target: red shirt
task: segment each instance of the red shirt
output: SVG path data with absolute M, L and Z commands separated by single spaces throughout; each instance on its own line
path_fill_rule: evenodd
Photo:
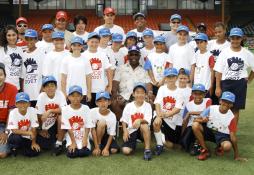
M 4 83 L 2 91 L 0 91 L 0 122 L 2 122 L 6 123 L 8 118 L 9 110 L 13 108 L 15 108 L 15 97 L 18 92 L 17 87 L 9 83 Z

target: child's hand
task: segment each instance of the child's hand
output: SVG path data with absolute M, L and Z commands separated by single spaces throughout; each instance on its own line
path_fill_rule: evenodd
M 40 132 L 39 130 L 39 135 L 40 135 L 45 138 L 49 138 L 50 136 L 50 135 L 47 130 L 41 130 Z
M 32 143 L 31 148 L 31 149 L 37 151 L 35 152 L 40 152 L 40 146 L 36 143 Z
M 206 123 L 210 120 L 208 119 L 210 118 L 206 117 L 204 118 L 203 119 L 203 123 Z
M 133 128 L 138 129 L 139 128 L 141 123 L 141 119 L 139 119 L 135 120 L 135 122 L 133 124 Z
M 87 102 L 90 102 L 92 99 L 91 93 L 87 93 L 86 98 Z
M 127 142 L 130 136 L 129 135 L 128 131 L 124 131 L 123 134 L 123 141 L 126 142 Z
M 72 143 L 68 148 L 69 151 L 73 153 L 75 152 L 75 150 L 77 147 L 76 143 Z
M 161 117 L 159 117 L 157 116 L 154 121 L 154 124 L 157 125 L 161 125 L 162 121 Z
M 247 162 L 249 160 L 247 158 L 239 157 L 238 157 L 233 158 L 237 161 L 243 162 Z
M 8 135 L 6 133 L 2 132 L 1 134 L 0 132 L 0 146 L 2 144 L 6 144 L 7 142 Z
M 100 148 L 99 147 L 95 147 L 93 151 L 93 155 L 95 156 L 99 156 L 101 152 Z
M 109 156 L 109 150 L 105 148 L 102 150 L 102 156 Z
M 222 91 L 220 87 L 216 87 L 215 94 L 219 99 L 222 93 Z

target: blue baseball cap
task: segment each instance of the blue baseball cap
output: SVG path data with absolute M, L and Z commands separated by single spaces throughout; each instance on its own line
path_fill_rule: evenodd
M 183 25 L 182 25 L 178 27 L 176 33 L 177 31 L 177 33 L 181 31 L 185 31 L 185 32 L 189 33 L 189 28 L 187 26 Z
M 235 102 L 235 95 L 232 93 L 228 91 L 226 91 L 222 93 L 221 100 L 225 100 L 230 102 L 233 103 Z
M 178 72 L 179 74 L 182 73 L 188 75 L 190 75 L 190 71 L 188 69 L 184 68 L 180 68 Z
M 242 29 L 238 28 L 232 28 L 230 31 L 229 37 L 230 36 L 231 37 L 232 36 L 236 36 L 243 37 L 244 34 L 243 33 Z
M 166 41 L 165 37 L 161 36 L 158 36 L 154 38 L 154 43 L 157 42 L 166 43 Z
M 97 101 L 102 98 L 104 98 L 108 100 L 110 100 L 110 94 L 106 91 L 102 91 L 104 92 L 100 92 L 96 93 L 96 101 Z
M 170 21 L 171 21 L 175 19 L 177 19 L 181 21 L 182 19 L 180 15 L 178 14 L 173 14 L 172 16 L 171 14 Z
M 140 12 L 137 13 L 133 15 L 133 19 L 136 20 L 136 18 L 140 16 L 144 18 L 146 17 L 145 14 L 144 14 Z
M 30 98 L 28 94 L 24 92 L 21 92 L 17 94 L 16 97 L 16 103 L 19 102 L 23 101 L 24 102 L 30 102 Z
M 113 33 L 112 36 L 112 41 L 115 42 L 122 42 L 123 40 L 123 35 L 122 35 L 118 33 Z
M 145 29 L 142 34 L 143 38 L 145 36 L 150 36 L 154 37 L 154 34 L 152 30 L 150 29 Z
M 147 92 L 146 85 L 143 83 L 139 82 L 134 84 L 133 93 L 137 88 L 141 88 L 144 89 L 145 92 Z
M 73 86 L 72 86 L 69 88 L 68 95 L 70 95 L 75 92 L 77 92 L 81 94 L 82 96 L 83 92 L 82 94 L 82 88 L 79 86 L 75 85 Z
M 205 86 L 202 84 L 194 84 L 192 87 L 192 91 L 200 91 L 205 93 L 206 91 Z
M 209 41 L 208 40 L 208 36 L 204 33 L 199 33 L 195 36 L 195 40 Z
M 130 37 L 134 37 L 137 38 L 137 33 L 132 31 L 129 31 L 126 35 L 126 39 Z
M 132 51 L 135 51 L 140 52 L 140 50 L 138 46 L 134 45 L 128 48 L 128 53 Z
M 77 36 L 76 36 L 72 38 L 71 43 L 71 44 L 78 43 L 82 45 L 84 44 L 82 43 L 84 43 L 82 38 Z
M 97 32 L 92 32 L 88 34 L 88 39 L 94 38 L 98 38 L 99 40 L 100 36 Z
M 64 32 L 58 32 L 60 31 L 57 32 L 53 32 L 52 35 L 52 39 L 58 39 L 56 38 L 60 39 L 64 39 Z
M 25 32 L 25 36 L 24 34 L 25 37 L 36 38 L 38 37 L 37 31 L 32 29 L 27 29 Z
M 46 85 L 48 82 L 53 82 L 57 84 L 57 81 L 54 76 L 45 76 L 44 78 L 43 76 L 42 82 L 42 86 Z
M 103 28 L 99 30 L 99 35 L 102 36 L 110 36 L 111 34 L 110 29 L 108 28 Z
M 176 68 L 168 68 L 164 70 L 164 77 L 171 76 L 178 76 L 178 72 Z
M 45 24 L 43 25 L 41 30 L 43 31 L 44 30 L 53 30 L 54 28 L 52 24 Z

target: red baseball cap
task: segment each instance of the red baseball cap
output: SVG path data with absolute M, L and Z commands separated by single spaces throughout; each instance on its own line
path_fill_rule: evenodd
M 19 17 L 16 21 L 16 25 L 21 22 L 22 22 L 26 24 L 28 23 L 27 19 L 24 17 Z
M 56 15 L 56 19 L 58 20 L 62 18 L 64 18 L 66 21 L 68 19 L 67 14 L 65 11 L 58 11 Z
M 111 8 L 112 7 L 108 7 L 104 9 L 104 15 L 109 14 L 111 13 L 115 15 L 116 13 L 115 9 Z

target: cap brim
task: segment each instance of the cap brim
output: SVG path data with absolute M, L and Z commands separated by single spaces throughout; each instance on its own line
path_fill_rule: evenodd
M 31 101 L 24 99 L 23 99 L 16 100 L 16 104 L 18 102 L 25 102 L 29 103 Z
M 230 103 L 234 103 L 234 102 L 228 99 L 222 98 L 219 99 L 222 100 L 223 100 Z

